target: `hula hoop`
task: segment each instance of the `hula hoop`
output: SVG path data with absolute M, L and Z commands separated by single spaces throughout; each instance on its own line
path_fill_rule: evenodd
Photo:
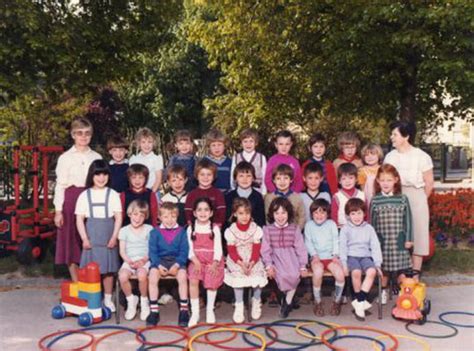
M 152 326 L 138 329 L 136 335 L 136 340 L 144 345 L 151 346 L 162 346 L 170 344 L 175 344 L 180 342 L 188 338 L 188 334 L 184 331 L 183 331 L 181 327 L 175 326 L 168 326 L 165 325 L 161 326 Z M 144 340 L 143 335 L 144 332 L 150 331 L 151 330 L 163 330 L 171 332 L 181 336 L 176 339 L 172 340 L 163 342 L 153 342 Z
M 252 347 L 241 347 L 227 346 L 220 344 L 211 345 L 213 346 L 213 347 L 225 350 L 240 351 L 253 351 L 261 346 L 258 346 L 260 345 L 254 344 L 256 346 Z M 253 326 L 256 324 L 243 322 L 241 323 L 224 323 L 225 327 L 235 328 L 235 326 Z M 275 337 L 278 337 L 278 334 L 273 328 L 269 327 L 269 331 L 274 334 Z M 271 345 L 275 343 L 273 340 L 266 344 L 267 350 L 269 345 Z M 209 334 L 204 335 L 205 340 L 208 340 L 208 336 Z M 243 334 L 244 336 L 247 334 Z
M 43 342 L 48 339 L 52 337 L 66 333 L 68 333 L 66 335 L 62 335 L 61 339 L 69 335 L 76 334 L 82 334 L 88 336 L 90 339 L 87 344 L 86 344 L 82 346 L 71 349 L 66 350 L 75 351 L 82 350 L 92 345 L 95 339 L 94 335 L 85 331 L 79 330 L 66 330 L 64 331 L 58 331 L 47 335 L 42 337 L 38 342 L 38 346 L 40 350 L 45 351 L 50 350 L 51 347 L 56 341 L 48 343 L 48 345 L 44 346 L 43 347 Z
M 474 316 L 474 313 L 457 311 L 447 311 L 449 312 L 444 312 L 439 315 L 439 319 L 446 324 L 456 327 L 470 328 L 474 328 L 474 325 L 468 325 L 450 322 L 445 319 L 445 316 L 450 315 L 463 315 Z
M 302 327 L 313 325 L 317 325 L 319 323 L 316 321 L 311 321 L 313 322 L 308 322 L 300 323 L 295 326 L 295 331 L 300 335 L 307 338 L 315 340 L 321 340 L 320 336 L 313 336 L 309 334 L 308 334 L 301 330 Z M 335 323 L 323 322 L 326 324 L 333 327 L 338 327 L 342 325 L 340 325 Z M 348 331 L 345 329 L 343 329 L 343 334 L 341 335 L 348 335 Z
M 416 335 L 418 336 L 425 337 L 429 338 L 442 339 L 453 337 L 457 335 L 458 333 L 458 329 L 453 326 L 452 325 L 441 322 L 435 321 L 428 321 L 428 320 L 424 323 L 438 324 L 452 329 L 454 333 L 443 335 L 428 335 L 419 333 L 411 330 L 409 326 L 413 324 L 413 322 L 410 322 L 405 325 L 405 329 L 411 333 Z
M 314 345 L 319 344 L 313 340 L 307 343 L 301 343 L 297 346 L 289 348 L 280 348 L 268 347 L 264 350 L 271 351 L 287 351 L 298 350 Z M 246 329 L 250 330 L 261 327 L 265 328 L 266 331 L 268 327 L 280 326 L 294 328 L 294 325 L 286 323 L 278 322 L 280 323 L 275 322 L 271 323 L 264 323 L 255 325 Z M 252 346 L 258 346 L 251 341 L 243 334 L 243 340 L 248 344 Z M 306 328 L 301 328 L 313 336 L 316 334 L 310 330 Z M 276 338 L 271 338 L 274 343 L 280 342 Z
M 96 351 L 97 349 L 97 345 L 105 339 L 115 335 L 121 334 L 127 332 L 127 330 L 116 330 L 118 331 L 111 332 L 103 335 L 97 339 L 96 339 L 92 345 L 91 351 Z M 138 349 L 138 350 L 142 350 L 143 345 L 141 345 Z
M 261 345 L 259 349 L 257 350 L 262 351 L 268 350 L 266 347 L 266 341 L 264 337 L 258 333 L 250 330 L 238 328 L 234 328 L 224 327 L 223 328 L 219 328 L 207 330 L 200 332 L 193 336 L 189 339 L 187 347 L 188 347 L 189 351 L 194 351 L 196 350 L 192 347 L 193 341 L 202 336 L 207 334 L 214 333 L 234 331 L 245 334 L 249 334 L 257 338 L 261 341 Z
M 185 350 L 186 348 L 186 346 L 184 346 L 173 344 L 170 344 L 166 345 L 156 345 L 148 346 L 144 348 L 140 348 L 139 350 L 148 350 L 162 348 L 169 347 L 176 348 L 180 350 Z
M 46 345 L 46 350 L 48 350 L 57 342 L 65 337 L 78 332 L 88 331 L 95 330 L 102 330 L 107 329 L 118 330 L 122 330 L 131 332 L 137 335 L 137 331 L 135 329 L 123 326 L 109 325 L 100 325 L 98 326 L 92 326 L 80 329 L 73 330 L 67 331 L 57 332 L 57 336 Z M 142 336 L 144 342 L 145 340 L 146 342 L 146 337 Z M 61 333 L 65 333 L 61 335 L 59 335 Z M 142 343 L 142 341 L 139 342 Z
M 369 327 L 351 326 L 341 326 L 333 328 L 325 330 L 321 334 L 321 342 L 331 349 L 337 351 L 347 351 L 347 349 L 342 348 L 332 345 L 332 339 L 328 340 L 324 337 L 332 331 L 343 330 L 343 329 L 350 330 L 350 329 L 355 330 L 369 331 L 379 333 L 388 337 L 394 342 L 394 345 L 386 351 L 394 351 L 398 349 L 399 344 L 397 339 L 391 334 L 387 332 L 377 329 Z
M 381 346 L 381 350 L 379 347 L 377 350 L 385 351 L 387 349 L 386 348 L 385 344 L 376 338 L 362 335 L 351 335 L 345 334 L 347 335 L 343 335 L 337 336 L 332 339 L 332 343 L 336 342 L 337 340 L 349 338 L 347 339 L 362 339 L 371 341 L 375 344 L 379 344 Z
M 202 343 L 214 346 L 227 343 L 234 340 L 238 335 L 237 332 L 232 332 L 231 336 L 229 338 L 220 340 L 210 340 L 208 337 L 209 334 L 204 335 L 204 340 L 202 340 L 197 339 L 193 342 L 198 343 Z M 227 324 L 216 324 L 200 323 L 196 325 L 189 328 L 187 329 L 188 333 L 191 331 L 200 327 L 211 327 L 206 330 L 213 329 L 220 327 L 226 327 L 229 325 Z
M 423 346 L 423 350 L 425 351 L 429 351 L 431 350 L 431 346 L 425 341 L 421 339 L 415 337 L 404 335 L 392 335 L 398 339 L 402 338 L 403 339 L 411 340 L 416 342 L 420 345 Z M 387 336 L 383 335 L 381 336 L 376 337 L 373 343 L 373 347 L 376 351 L 380 351 L 381 349 L 377 347 L 375 340 L 379 341 L 380 340 L 387 338 Z
M 297 346 L 301 347 L 302 346 L 307 347 L 311 345 L 317 345 L 321 344 L 321 341 L 315 341 L 315 339 L 312 339 L 310 343 L 302 343 L 294 342 L 276 338 L 274 339 L 266 332 L 266 334 L 270 339 L 275 340 L 278 344 L 279 343 L 292 346 Z M 323 322 L 316 321 L 307 319 L 282 319 L 276 321 L 272 323 L 269 324 L 271 325 L 281 323 L 285 324 L 297 322 L 313 322 L 331 329 L 331 326 Z M 311 330 L 308 334 L 316 338 L 316 334 L 314 334 Z M 306 331 L 309 331 L 309 329 L 305 328 L 300 328 Z M 333 336 L 337 336 L 337 332 L 335 332 Z M 295 327 L 296 326 L 290 324 L 294 329 Z

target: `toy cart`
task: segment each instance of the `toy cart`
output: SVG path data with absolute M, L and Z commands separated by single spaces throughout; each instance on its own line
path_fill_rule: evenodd
M 56 319 L 61 319 L 69 315 L 74 315 L 78 316 L 78 322 L 80 326 L 87 327 L 94 323 L 98 323 L 111 318 L 111 309 L 102 305 L 101 282 L 100 270 L 99 265 L 95 262 L 91 262 L 84 267 L 78 270 L 78 282 L 66 281 L 61 284 L 61 303 L 55 306 L 52 310 L 52 317 Z
M 56 230 L 54 223 L 54 212 L 49 210 L 48 197 L 49 189 L 48 180 L 50 161 L 53 155 L 63 152 L 63 148 L 56 146 L 14 146 L 11 159 L 8 159 L 9 167 L 12 163 L 11 172 L 13 176 L 13 203 L 0 207 L 0 251 L 15 251 L 20 263 L 29 264 L 44 257 L 45 251 L 49 243 L 55 238 Z M 30 177 L 32 192 L 32 207 L 27 207 L 22 204 L 21 197 L 21 175 L 26 171 Z M 21 169 L 22 161 L 30 161 L 31 169 L 27 170 Z M 42 184 L 42 200 L 40 203 L 40 180 Z M 3 187 L 7 186 L 4 181 Z

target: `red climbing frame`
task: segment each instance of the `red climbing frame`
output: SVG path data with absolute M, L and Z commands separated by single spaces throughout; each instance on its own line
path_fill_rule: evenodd
M 27 264 L 41 256 L 45 248 L 44 241 L 53 238 L 56 234 L 56 230 L 53 222 L 54 212 L 50 212 L 48 201 L 48 180 L 50 155 L 54 153 L 63 153 L 63 147 L 55 146 L 15 146 L 13 154 L 13 168 L 12 168 L 14 187 L 14 203 L 0 210 L 3 218 L 1 228 L 7 228 L 8 224 L 3 222 L 10 220 L 9 226 L 10 232 L 7 237 L 0 236 L 0 244 L 4 249 L 17 251 L 19 261 Z M 32 165 L 28 173 L 31 177 L 32 188 L 33 192 L 32 197 L 32 207 L 26 208 L 21 208 L 21 157 L 25 155 L 31 155 L 32 161 Z M 41 176 L 43 181 L 43 200 L 40 205 L 40 180 Z

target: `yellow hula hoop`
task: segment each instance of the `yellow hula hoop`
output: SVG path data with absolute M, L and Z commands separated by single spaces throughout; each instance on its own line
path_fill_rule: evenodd
M 264 351 L 266 347 L 266 341 L 264 337 L 258 333 L 254 331 L 245 329 L 226 327 L 221 327 L 223 328 L 218 328 L 205 330 L 198 333 L 193 336 L 189 339 L 188 344 L 187 346 L 189 351 L 195 351 L 195 350 L 192 345 L 194 341 L 204 335 L 212 333 L 227 332 L 236 332 L 249 334 L 255 337 L 261 341 L 261 347 L 258 351 Z
M 407 339 L 413 341 L 414 341 L 423 347 L 423 351 L 430 351 L 431 347 L 428 342 L 416 337 L 404 335 L 392 335 L 398 339 L 398 338 Z M 381 351 L 381 349 L 374 340 L 372 343 L 373 348 L 377 351 Z M 388 336 L 386 335 L 382 335 L 375 338 L 377 340 L 388 338 Z
M 321 336 L 314 336 L 303 331 L 303 330 L 300 329 L 305 326 L 314 325 L 319 325 L 318 323 L 314 322 L 303 322 L 305 323 L 300 323 L 295 326 L 295 329 L 296 333 L 304 337 L 314 340 L 321 340 Z M 335 323 L 325 322 L 324 323 L 326 324 L 333 327 L 340 327 L 341 325 Z M 346 329 L 342 329 L 343 333 L 343 335 L 347 335 L 348 334 L 348 330 Z

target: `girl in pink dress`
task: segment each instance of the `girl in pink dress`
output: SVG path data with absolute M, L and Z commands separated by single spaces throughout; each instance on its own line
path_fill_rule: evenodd
M 364 166 L 358 169 L 358 183 L 365 195 L 367 205 L 370 206 L 371 200 L 374 195 L 374 186 L 377 173 L 383 160 L 384 155 L 382 148 L 378 145 L 373 143 L 369 143 L 362 148 L 361 153 Z
M 222 285 L 224 278 L 224 265 L 221 232 L 218 226 L 212 224 L 213 208 L 212 203 L 210 199 L 203 197 L 196 200 L 193 205 L 193 210 L 194 222 L 188 227 L 189 257 L 190 263 L 188 269 L 188 273 L 190 289 L 191 317 L 188 326 L 191 327 L 197 324 L 200 318 L 199 308 L 199 285 L 201 281 L 207 292 L 206 323 L 215 323 L 214 306 L 218 288 Z
M 284 292 L 285 296 L 281 302 L 280 317 L 286 318 L 291 310 L 293 298 L 296 292 L 297 287 L 301 279 L 307 276 L 308 253 L 304 243 L 303 235 L 297 225 L 293 223 L 294 217 L 294 213 L 293 208 L 289 200 L 283 197 L 279 197 L 274 199 L 270 205 L 268 213 L 268 218 L 270 225 L 263 227 L 263 236 L 261 253 L 263 261 L 268 277 L 275 280 L 280 291 Z

